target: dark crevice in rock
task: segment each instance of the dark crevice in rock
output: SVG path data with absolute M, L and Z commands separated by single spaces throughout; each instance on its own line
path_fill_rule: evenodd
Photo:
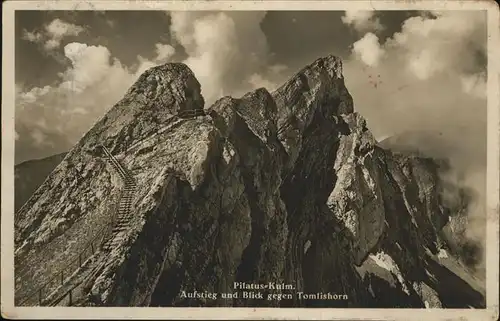
M 467 209 L 467 191 L 446 186 L 439 174 L 447 168 L 432 159 L 389 152 L 379 147 L 362 116 L 354 112 L 353 101 L 344 83 L 340 58 L 329 56 L 314 61 L 272 93 L 261 87 L 237 99 L 229 97 L 219 99 L 203 113 L 179 121 L 177 113 L 205 110 L 200 85 L 187 65 L 176 63 L 154 67 L 143 73 L 127 93 L 81 140 L 33 196 L 16 223 L 16 245 L 40 237 L 38 229 L 45 219 L 59 219 L 53 212 L 64 210 L 71 222 L 62 229 L 72 228 L 77 220 L 86 215 L 75 200 L 91 195 L 95 198 L 114 193 L 106 166 L 91 163 L 98 155 L 93 147 L 104 143 L 133 174 L 137 182 L 137 194 L 133 200 L 134 223 L 126 233 L 126 241 L 106 255 L 104 268 L 95 271 L 83 286 L 94 306 L 148 306 L 207 307 L 212 306 L 279 307 L 406 307 L 473 306 L 484 306 L 484 296 L 429 256 L 443 249 L 442 230 L 449 216 Z M 235 293 L 234 282 L 266 284 L 272 282 L 294 285 L 292 300 L 222 299 L 221 293 Z M 299 300 L 296 292 L 347 295 L 348 299 L 328 300 Z M 49 237 L 42 249 L 25 247 L 27 254 L 55 246 Z M 194 293 L 217 293 L 218 299 L 191 297 Z M 83 163 L 91 174 L 84 177 L 77 165 Z M 41 274 L 48 274 L 48 266 L 60 264 L 49 260 Z M 51 199 L 62 199 L 57 207 L 49 205 Z M 467 250 L 457 242 L 455 251 Z M 96 213 L 96 203 L 86 209 Z M 280 291 L 262 290 L 263 295 Z M 19 249 L 16 259 L 24 255 Z M 457 197 L 444 197 L 445 192 Z

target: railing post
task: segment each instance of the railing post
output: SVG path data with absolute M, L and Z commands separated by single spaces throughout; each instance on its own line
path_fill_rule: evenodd
M 44 289 L 47 287 L 51 288 L 54 284 L 51 283 L 55 280 L 56 284 L 59 277 L 61 286 L 65 285 L 64 284 L 65 276 L 64 272 L 65 268 L 62 269 L 62 270 L 53 275 L 51 279 L 46 283 L 40 287 L 29 294 L 30 295 L 18 304 L 21 305 L 31 299 L 36 295 L 38 296 L 38 302 L 41 307 L 43 301 Z M 111 225 L 107 227 L 103 228 L 103 233 L 101 233 L 100 237 L 94 236 L 94 239 L 90 241 L 90 246 L 92 254 L 99 250 L 100 247 L 111 238 L 113 226 L 116 220 L 116 212 L 111 217 Z M 82 257 L 89 246 L 89 243 L 83 252 L 78 253 L 78 262 L 80 269 L 83 265 L 83 260 L 86 259 Z M 72 271 L 73 267 L 75 261 L 74 256 L 66 267 L 70 269 L 70 276 Z M 69 296 L 69 305 L 73 305 L 73 297 L 72 290 L 68 292 Z M 95 241 L 99 243 L 96 245 L 93 242 Z M 100 238 L 102 241 L 100 244 L 99 241 Z M 90 255 L 86 257 L 87 259 Z M 57 274 L 61 274 L 58 276 Z

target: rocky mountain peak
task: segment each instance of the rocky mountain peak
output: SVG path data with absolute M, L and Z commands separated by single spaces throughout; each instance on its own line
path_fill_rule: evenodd
M 324 128 L 320 130 L 325 134 L 329 132 L 333 137 L 338 130 L 345 127 L 339 116 L 354 112 L 352 98 L 345 87 L 342 72 L 342 64 L 341 59 L 333 55 L 318 59 L 301 70 L 293 77 L 272 93 L 278 109 L 278 117 L 277 121 L 278 131 L 278 137 L 290 156 L 292 164 L 297 157 L 308 129 L 320 124 Z
M 124 100 L 128 103 L 135 101 L 142 102 L 147 101 L 146 107 L 151 107 L 153 106 L 166 109 L 172 114 L 187 110 L 198 110 L 204 108 L 204 99 L 201 94 L 201 87 L 194 74 L 189 67 L 182 63 L 168 63 L 150 68 L 144 72 L 132 86 L 125 96 Z
M 186 65 L 167 64 L 147 70 L 114 107 L 82 138 L 23 207 L 16 222 L 16 300 L 25 304 L 37 301 L 30 294 L 67 269 L 64 264 L 81 258 L 91 243 L 92 250 L 84 269 L 76 268 L 76 277 L 64 285 L 80 287 L 79 305 L 136 306 L 308 306 L 341 307 L 395 306 L 424 307 L 427 300 L 435 307 L 448 304 L 446 299 L 458 292 L 437 282 L 434 275 L 449 275 L 432 264 L 435 255 L 446 247 L 439 235 L 450 213 L 440 194 L 441 185 L 435 164 L 430 160 L 393 154 L 377 146 L 364 118 L 354 111 L 353 100 L 345 86 L 340 58 L 329 56 L 317 60 L 304 68 L 272 93 L 262 87 L 239 98 L 223 97 L 205 110 L 199 83 Z M 182 291 L 234 292 L 234 282 L 253 284 L 284 283 L 306 293 L 328 292 L 345 294 L 349 300 L 303 300 L 295 296 L 292 300 L 228 299 L 200 300 L 181 296 Z M 45 302 L 61 302 L 67 295 L 63 287 L 49 288 Z M 481 294 L 462 284 L 461 293 L 467 293 L 469 305 L 482 305 Z M 397 302 L 387 303 L 381 296 L 398 297 Z M 105 146 L 104 153 L 94 152 L 99 145 Z M 113 241 L 98 241 L 105 235 Z
M 79 143 L 84 143 L 87 149 L 92 149 L 96 146 L 103 143 L 113 151 L 117 152 L 125 149 L 140 139 L 152 134 L 157 128 L 165 125 L 174 115 L 183 112 L 204 110 L 204 99 L 201 93 L 201 86 L 191 70 L 184 63 L 168 63 L 159 66 L 153 67 L 145 71 L 132 86 L 125 95 L 84 137 Z

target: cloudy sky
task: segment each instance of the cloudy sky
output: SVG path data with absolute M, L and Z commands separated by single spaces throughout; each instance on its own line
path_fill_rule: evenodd
M 17 11 L 15 24 L 16 48 L 16 163 L 68 150 L 111 106 L 119 100 L 141 72 L 152 66 L 171 61 L 183 61 L 193 69 L 202 85 L 202 92 L 209 104 L 222 95 L 240 95 L 255 87 L 274 88 L 299 69 L 320 56 L 335 54 L 344 58 L 346 83 L 354 98 L 356 109 L 367 118 L 370 129 L 380 138 L 406 131 L 418 130 L 437 131 L 451 137 L 459 136 L 476 152 L 485 147 L 485 126 L 486 14 L 480 11 L 421 12 L 417 11 L 316 11 L 228 12 L 96 11 Z
M 486 149 L 486 13 L 482 11 L 447 11 L 443 12 L 403 11 L 257 11 L 245 12 L 79 11 L 17 11 L 15 16 L 16 128 L 16 163 L 69 150 L 92 125 L 121 98 L 140 73 L 150 67 L 167 62 L 185 62 L 194 71 L 202 86 L 202 93 L 209 104 L 223 95 L 239 96 L 251 89 L 263 86 L 272 90 L 303 66 L 322 56 L 335 53 L 343 58 L 346 84 L 354 99 L 355 107 L 367 120 L 368 126 L 378 139 L 406 132 L 426 132 L 425 140 L 417 139 L 421 147 L 439 155 L 449 157 L 467 173 L 466 180 L 484 195 L 484 173 Z

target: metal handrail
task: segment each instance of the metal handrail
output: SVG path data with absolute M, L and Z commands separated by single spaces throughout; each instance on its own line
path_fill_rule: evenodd
M 141 138 L 131 145 L 127 146 L 126 149 L 122 151 L 122 153 L 131 151 L 132 150 L 139 146 L 141 146 L 141 144 L 154 138 L 166 131 L 168 129 L 172 127 L 172 123 L 168 123 L 167 125 L 162 126 L 154 133 Z M 176 115 L 172 117 L 168 118 L 164 121 L 168 121 L 174 118 L 176 118 Z
M 79 267 L 71 271 L 68 275 L 70 275 L 80 268 L 87 259 L 96 253 L 101 246 L 107 241 L 108 237 L 111 233 L 111 231 L 104 232 L 109 229 L 109 225 L 105 225 L 96 233 L 95 237 L 91 239 L 81 251 L 76 255 L 58 272 L 56 272 L 54 276 L 37 288 L 28 294 L 19 304 L 20 305 L 25 303 L 32 298 L 37 294 L 39 295 L 39 303 L 43 302 L 42 301 L 42 291 L 51 283 L 59 277 L 61 281 L 61 285 L 65 284 L 64 283 L 64 271 L 69 267 L 77 262 L 79 263 Z M 82 258 L 82 254 L 89 249 L 90 248 L 92 255 L 84 259 Z M 102 238 L 102 241 L 98 243 L 98 246 L 94 247 L 95 241 L 100 238 Z M 112 217 L 111 224 L 112 226 L 115 220 L 116 210 Z
M 60 297 L 53 301 L 52 302 L 49 306 L 55 306 L 63 300 L 69 295 L 69 304 L 67 305 L 71 306 L 72 304 L 72 294 L 74 289 L 80 285 L 83 281 L 82 279 L 82 282 L 75 283 L 70 289 L 63 293 Z
M 139 146 L 146 141 L 154 138 L 158 135 L 163 133 L 167 129 L 171 128 L 172 124 L 168 123 L 167 125 L 162 126 L 154 133 L 138 139 L 132 145 L 125 147 L 127 148 L 121 152 L 127 152 Z M 186 111 L 181 111 L 174 115 L 164 120 L 165 123 L 173 119 L 177 119 L 178 118 L 183 119 L 198 116 L 205 116 L 209 114 L 204 110 L 184 110 Z
M 179 118 L 190 117 L 201 116 L 205 116 L 207 115 L 204 109 L 196 109 L 194 110 L 183 110 L 178 112 L 176 116 L 181 117 Z
M 38 294 L 38 299 L 40 306 L 43 301 L 43 290 L 55 280 L 60 279 L 60 286 L 64 285 L 64 272 L 69 267 L 77 262 L 78 262 L 78 267 L 67 274 L 71 275 L 77 270 L 82 267 L 83 263 L 91 257 L 108 241 L 113 232 L 112 226 L 114 226 L 119 207 L 120 201 L 115 206 L 110 224 L 102 227 L 77 255 L 70 259 L 70 262 L 57 272 L 47 281 L 40 286 L 29 293 L 19 304 L 20 306 Z M 127 186 L 127 179 L 133 178 L 128 172 L 111 153 L 104 145 L 100 145 L 113 166 Z M 206 115 L 205 110 L 187 110 L 179 112 L 176 116 L 180 118 Z M 56 304 L 64 299 L 69 294 L 71 298 L 72 290 L 79 284 L 77 284 L 72 287 L 56 301 Z M 82 255 L 90 248 L 92 254 L 84 259 Z M 94 248 L 95 241 L 100 238 L 102 239 Z
M 100 229 L 92 239 L 87 242 L 86 246 L 65 265 L 60 271 L 55 273 L 53 277 L 31 292 L 18 304 L 21 305 L 25 303 L 36 295 L 38 294 L 39 298 L 38 299 L 40 306 L 43 301 L 43 290 L 51 283 L 58 278 L 61 280 L 61 287 L 64 283 L 64 271 L 69 267 L 77 262 L 79 263 L 77 268 L 68 273 L 70 275 L 80 268 L 86 260 L 95 254 L 99 248 L 109 240 L 109 238 L 113 233 L 112 226 L 114 226 L 119 207 L 120 202 L 117 202 L 114 209 L 110 224 L 106 225 Z M 113 166 L 124 180 L 131 177 L 123 167 L 119 163 L 103 144 L 102 146 Z M 81 256 L 90 248 L 92 254 L 84 259 Z M 95 249 L 94 247 L 95 241 L 100 238 L 102 238 L 101 243 L 100 241 Z M 64 295 L 61 300 L 65 297 Z

